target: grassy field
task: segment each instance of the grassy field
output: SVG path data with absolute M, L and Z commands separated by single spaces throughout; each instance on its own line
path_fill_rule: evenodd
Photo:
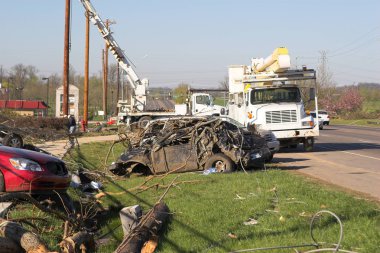
M 330 123 L 332 125 L 344 125 L 363 126 L 376 127 L 380 127 L 380 119 L 357 119 L 353 120 L 337 119 L 332 119 Z
M 380 252 L 379 240 L 380 236 L 380 205 L 326 187 L 305 178 L 273 168 L 266 171 L 256 171 L 252 173 L 214 174 L 207 176 L 197 173 L 180 174 L 176 181 L 180 184 L 172 188 L 164 199 L 172 213 L 171 221 L 165 227 L 157 252 L 223 252 L 241 249 L 281 245 L 294 245 L 312 242 L 309 233 L 309 224 L 312 214 L 322 209 L 327 209 L 336 213 L 344 223 L 344 232 L 343 248 L 363 252 Z M 99 238 L 110 238 L 109 243 L 100 247 L 99 252 L 112 252 L 122 240 L 122 233 L 118 212 L 121 207 L 138 204 L 146 211 L 158 200 L 165 188 L 154 188 L 140 192 L 143 188 L 131 190 L 141 185 L 147 178 L 133 177 L 119 180 L 106 180 L 104 191 L 108 194 L 101 202 L 110 209 L 109 215 L 101 222 Z M 96 143 L 83 146 L 73 154 L 74 159 L 90 168 L 104 168 L 104 157 L 108 150 L 109 145 Z M 338 236 L 338 225 L 328 216 L 315 230 L 319 241 L 335 243 Z M 156 184 L 167 185 L 178 175 L 170 175 L 164 178 L 158 178 L 149 182 L 147 186 Z M 119 144 L 111 154 L 110 161 L 119 154 L 122 149 Z M 259 224 L 250 226 L 242 225 L 251 218 L 257 220 Z M 231 238 L 228 234 L 234 234 L 238 238 Z
M 361 252 L 380 252 L 379 240 L 380 236 L 380 205 L 326 186 L 295 174 L 279 170 L 274 165 L 266 171 L 256 171 L 246 174 L 242 172 L 227 174 L 213 174 L 206 176 L 200 173 L 188 173 L 156 178 L 148 182 L 146 186 L 158 185 L 149 189 L 140 187 L 147 179 L 143 177 L 120 178 L 116 180 L 104 177 L 104 191 L 107 195 L 100 200 L 103 206 L 109 210 L 99 221 L 100 229 L 96 235 L 97 239 L 101 239 L 105 243 L 100 246 L 98 252 L 113 252 L 121 241 L 123 236 L 118 213 L 122 207 L 140 204 L 145 212 L 151 208 L 165 191 L 165 187 L 175 179 L 177 185 L 171 188 L 164 199 L 171 212 L 170 222 L 165 225 L 156 252 L 227 252 L 235 250 L 283 245 L 295 245 L 312 243 L 309 226 L 312 215 L 323 208 L 336 213 L 342 220 L 344 227 L 343 249 Z M 93 143 L 83 145 L 66 158 L 72 164 L 82 164 L 85 168 L 102 170 L 105 166 L 105 158 L 111 143 Z M 324 215 L 315 228 L 315 234 L 318 241 L 332 243 L 337 241 L 339 231 L 338 226 L 334 219 Z M 62 227 L 55 221 L 48 217 L 51 226 L 39 232 L 52 249 L 56 249 L 62 235 Z M 23 217 L 32 215 L 29 206 L 20 205 L 12 211 L 12 217 Z M 117 145 L 110 154 L 109 162 L 113 161 L 123 150 L 122 145 Z M 250 219 L 258 220 L 258 224 L 248 226 L 243 224 Z M 296 252 L 293 250 L 274 250 L 264 252 Z M 33 215 L 41 214 L 35 210 Z

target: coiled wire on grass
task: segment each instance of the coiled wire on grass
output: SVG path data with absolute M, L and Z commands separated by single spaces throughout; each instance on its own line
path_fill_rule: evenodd
M 304 253 L 330 252 L 338 252 L 353 253 L 357 253 L 357 252 L 339 249 L 341 245 L 341 243 L 343 239 L 343 225 L 339 217 L 334 213 L 330 211 L 326 210 L 321 210 L 314 214 L 311 220 L 310 225 L 310 234 L 313 241 L 313 243 L 309 244 L 296 245 L 284 246 L 276 246 L 268 247 L 256 248 L 239 250 L 230 252 L 231 253 L 251 252 L 256 251 L 261 251 L 279 249 L 288 249 L 292 248 L 294 249 L 298 248 L 311 247 L 320 247 L 321 245 L 316 240 L 313 233 L 315 220 L 319 217 L 324 213 L 330 214 L 332 216 L 336 219 L 340 226 L 339 239 L 337 243 L 335 248 L 323 248 L 306 251 Z M 298 252 L 297 249 L 296 252 Z

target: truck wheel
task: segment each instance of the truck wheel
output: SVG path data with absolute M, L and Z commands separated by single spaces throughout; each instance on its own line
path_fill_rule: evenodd
M 312 138 L 306 138 L 303 143 L 304 150 L 307 152 L 309 152 L 313 151 L 314 145 L 314 137 L 310 137 Z
M 233 161 L 227 156 L 221 153 L 217 153 L 217 154 L 212 155 L 207 161 L 205 165 L 205 169 L 214 168 L 215 168 L 217 172 L 221 172 L 226 173 L 234 171 L 235 167 Z
M 18 148 L 22 148 L 23 144 L 23 140 L 22 140 L 21 136 L 20 136 L 16 134 L 10 134 L 6 136 L 5 136 L 2 142 L 4 144 L 2 145 Z
M 151 119 L 152 121 L 151 117 L 147 116 L 145 116 L 141 117 L 138 121 L 138 126 L 141 128 L 145 128 L 147 124 L 148 124 Z

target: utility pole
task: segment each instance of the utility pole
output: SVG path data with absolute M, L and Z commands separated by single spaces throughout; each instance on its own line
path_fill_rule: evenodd
M 109 46 L 106 41 L 104 53 L 104 74 L 103 93 L 103 105 L 104 117 L 106 120 L 107 114 L 107 105 L 108 87 L 108 56 Z M 117 22 L 111 21 L 113 20 L 106 19 L 105 22 L 106 27 L 110 32 L 109 26 L 116 23 Z
M 68 103 L 69 101 L 69 53 L 70 47 L 69 49 L 70 33 L 70 14 L 71 0 L 66 0 L 65 21 L 65 25 L 64 46 L 64 63 L 63 84 L 63 98 L 62 111 L 64 115 L 68 115 L 69 113 Z
M 103 110 L 103 119 L 106 119 L 107 95 L 106 97 L 107 93 L 106 78 L 106 74 L 105 55 L 105 51 L 106 50 L 102 49 L 102 58 L 103 76 L 103 98 L 102 102 Z
M 118 62 L 117 67 L 117 86 L 116 101 L 115 112 L 117 116 L 118 114 L 118 102 L 120 94 L 120 67 Z
M 90 30 L 89 26 L 90 26 L 89 14 L 86 10 L 86 30 L 85 49 L 85 61 L 84 80 L 84 98 L 83 125 L 83 129 L 84 131 L 87 127 L 88 121 L 88 105 L 89 85 L 89 46 L 90 48 L 89 41 Z

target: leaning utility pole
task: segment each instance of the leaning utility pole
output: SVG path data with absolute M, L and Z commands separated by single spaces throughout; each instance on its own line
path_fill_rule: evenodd
M 89 85 L 89 40 L 90 30 L 89 26 L 90 26 L 89 14 L 86 10 L 85 16 L 86 14 L 86 30 L 85 49 L 85 61 L 84 80 L 84 97 L 83 124 L 83 128 L 86 129 L 87 128 L 88 118 L 88 105 Z
M 70 47 L 69 49 L 70 33 L 70 12 L 71 0 L 66 0 L 65 22 L 65 26 L 64 45 L 64 63 L 63 84 L 63 98 L 62 111 L 64 115 L 68 115 L 69 113 L 68 103 L 69 99 L 69 53 Z

